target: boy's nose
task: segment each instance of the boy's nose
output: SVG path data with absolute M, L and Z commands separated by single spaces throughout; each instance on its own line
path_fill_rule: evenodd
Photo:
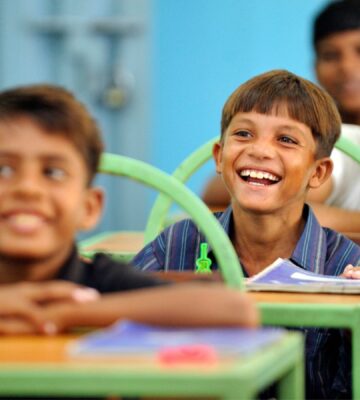
M 248 149 L 248 155 L 255 158 L 262 159 L 269 158 L 273 158 L 274 156 L 274 150 L 271 144 L 265 141 L 258 141 L 251 144 Z
M 35 174 L 28 171 L 21 174 L 16 181 L 16 184 L 14 188 L 14 192 L 19 195 L 26 197 L 37 197 L 41 196 L 43 192 L 43 188 L 41 183 L 41 179 Z
M 351 74 L 354 72 L 359 70 L 360 66 L 360 55 L 351 53 L 350 52 L 345 54 L 341 57 L 340 64 L 340 69 L 342 73 L 347 74 Z

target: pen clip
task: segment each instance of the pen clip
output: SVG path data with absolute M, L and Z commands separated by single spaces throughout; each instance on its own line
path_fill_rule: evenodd
M 212 261 L 211 259 L 207 257 L 208 249 L 208 244 L 206 243 L 201 243 L 200 246 L 200 256 L 196 261 L 196 268 L 195 273 L 212 273 L 211 268 Z

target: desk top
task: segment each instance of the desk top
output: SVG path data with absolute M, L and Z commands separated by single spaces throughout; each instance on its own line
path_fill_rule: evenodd
M 139 252 L 144 246 L 144 232 L 106 232 L 101 234 L 94 236 L 89 239 L 84 240 L 82 248 L 86 251 L 94 251 L 119 252 L 126 252 L 135 253 Z
M 309 293 L 287 292 L 255 292 L 247 291 L 248 295 L 254 300 L 258 303 L 290 303 L 323 304 L 327 305 L 329 304 L 356 305 L 360 305 L 360 295 L 352 294 L 344 294 L 322 293 Z
M 4 337 L 0 338 L 0 395 L 41 396 L 76 396 L 80 395 L 103 396 L 118 394 L 126 396 L 145 395 L 232 397 L 237 399 L 243 393 L 250 393 L 249 397 L 260 390 L 283 376 L 285 371 L 299 366 L 303 356 L 303 343 L 301 335 L 297 333 L 287 333 L 276 342 L 247 357 L 219 361 L 214 365 L 198 365 L 166 366 L 151 358 L 135 357 L 117 357 L 112 360 L 86 357 L 72 358 L 66 351 L 67 345 L 78 336 L 70 335 L 61 335 L 54 337 L 28 336 Z

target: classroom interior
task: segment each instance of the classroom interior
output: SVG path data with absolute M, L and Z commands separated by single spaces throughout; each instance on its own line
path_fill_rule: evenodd
M 106 203 L 103 218 L 95 229 L 77 237 L 82 256 L 91 257 L 99 250 L 108 252 L 120 261 L 128 261 L 166 225 L 189 214 L 208 232 L 218 258 L 229 261 L 222 271 L 225 282 L 242 290 L 244 286 L 243 277 L 237 270 L 239 260 L 235 259 L 227 241 L 208 218 L 209 210 L 199 200 L 207 180 L 216 172 L 210 149 L 219 134 L 222 105 L 233 89 L 253 76 L 272 69 L 286 69 L 316 83 L 311 31 L 314 16 L 328 1 L 324 0 L 50 0 L 1 0 L 0 6 L 0 89 L 26 84 L 45 82 L 61 85 L 71 90 L 95 115 L 104 136 L 106 151 L 96 182 L 106 191 Z M 276 385 L 278 399 L 304 399 L 304 339 L 298 332 L 284 333 L 279 340 L 261 352 L 245 356 L 221 359 L 216 365 L 181 365 L 171 369 L 164 368 L 144 357 L 117 360 L 69 357 L 68 346 L 80 337 L 78 332 L 51 338 L 0 338 L 0 396 L 71 397 L 141 398 L 255 399 L 269 386 Z M 307 294 L 250 292 L 260 311 L 262 324 L 266 326 L 292 327 L 305 326 L 344 328 L 351 332 L 353 375 L 353 399 L 360 398 L 360 348 L 360 315 L 359 296 L 316 293 Z M 123 166 L 135 160 L 145 162 L 147 166 L 133 164 L 133 171 L 117 169 L 112 155 L 125 156 Z M 194 279 L 194 273 L 170 274 L 166 279 L 180 282 Z M 177 168 L 195 152 L 188 172 Z M 165 193 L 174 198 L 158 197 L 159 188 L 165 188 Z M 183 192 L 177 180 L 182 180 L 191 192 Z M 199 279 L 220 280 L 219 274 Z M 360 233 L 351 237 L 360 244 Z

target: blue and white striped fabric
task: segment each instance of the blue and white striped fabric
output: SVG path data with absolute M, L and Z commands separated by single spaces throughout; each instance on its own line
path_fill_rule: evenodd
M 341 330 L 329 329 L 302 329 L 306 333 L 307 389 L 307 398 L 351 398 L 351 353 L 348 341 Z M 360 247 L 344 236 L 330 229 L 321 227 L 311 209 L 305 204 L 304 211 L 305 227 L 290 259 L 296 264 L 306 270 L 326 275 L 340 275 L 347 264 L 360 265 Z M 200 243 L 205 242 L 206 238 L 191 220 L 183 220 L 171 226 L 162 232 L 154 241 L 149 244 L 132 260 L 137 267 L 147 271 L 172 270 L 182 271 L 195 269 L 195 263 L 200 251 Z M 215 214 L 225 231 L 230 234 L 233 224 L 232 208 L 230 207 L 224 212 Z M 217 263 L 210 248 L 208 256 L 213 260 L 212 269 L 217 269 Z M 246 271 L 242 271 L 246 277 Z

